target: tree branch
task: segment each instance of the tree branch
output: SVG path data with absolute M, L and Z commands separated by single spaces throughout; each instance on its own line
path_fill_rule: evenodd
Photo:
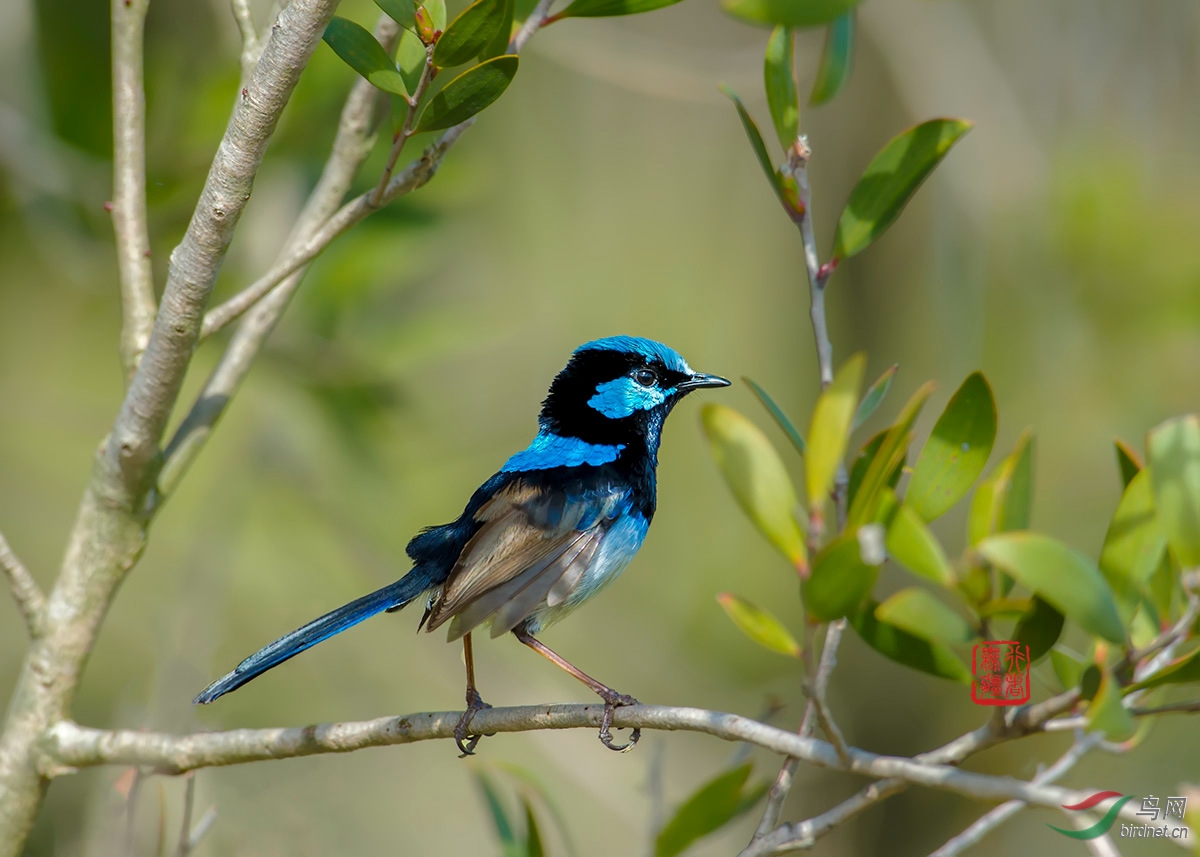
M 50 777 L 72 772 L 79 768 L 110 764 L 135 765 L 165 774 L 180 774 L 200 768 L 320 754 L 349 752 L 369 747 L 388 746 L 437 739 L 452 739 L 461 711 L 410 714 L 361 722 L 314 725 L 300 728 L 250 729 L 182 735 L 125 730 L 111 731 L 88 728 L 65 720 L 49 728 L 41 745 L 43 774 Z M 814 765 L 882 779 L 894 778 L 983 800 L 1019 800 L 1032 805 L 1053 808 L 1080 801 L 1090 793 L 960 770 L 948 765 L 877 754 L 849 747 L 849 765 L 843 765 L 832 745 L 738 715 L 692 708 L 638 705 L 616 709 L 613 725 L 617 727 L 697 732 L 733 742 L 747 742 L 780 755 L 792 756 Z M 599 727 L 604 711 L 602 704 L 546 705 L 491 709 L 479 712 L 471 725 L 484 734 Z M 1122 817 L 1137 818 L 1132 807 Z
M 338 3 L 334 0 L 293 0 L 281 13 L 262 54 L 234 109 L 184 238 L 172 254 L 162 303 L 147 347 L 117 419 L 105 451 L 105 467 L 129 498 L 137 500 L 149 489 L 160 439 L 176 400 L 200 331 L 203 313 L 235 229 L 251 193 L 255 177 L 270 138 L 294 88 Z
M 43 621 L 46 599 L 37 583 L 29 571 L 12 550 L 2 533 L 0 533 L 0 566 L 8 579 L 12 597 L 23 616 L 30 637 L 36 640 L 41 635 L 43 628 Z
M 143 32 L 149 0 L 111 0 L 111 23 L 113 111 L 113 196 L 111 207 L 115 235 L 122 308 L 122 324 L 119 349 L 126 382 L 131 380 L 149 341 L 156 311 L 147 220 L 145 162 L 145 103 L 143 81 Z
M 239 57 L 242 80 L 248 79 L 258 60 L 261 50 L 260 40 L 249 8 L 248 0 L 230 0 L 231 10 L 238 27 L 242 45 Z

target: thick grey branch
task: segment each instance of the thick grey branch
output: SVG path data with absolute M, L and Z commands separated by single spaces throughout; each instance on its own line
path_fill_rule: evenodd
M 280 14 L 260 58 L 236 105 L 183 240 L 172 254 L 161 306 L 150 340 L 106 447 L 105 463 L 110 475 L 118 478 L 125 493 L 136 500 L 147 489 L 158 447 L 199 334 L 203 313 L 235 229 L 251 193 L 255 176 L 277 122 L 336 5 L 336 0 L 293 0 Z
M 178 774 L 199 768 L 328 753 L 349 752 L 363 748 L 451 738 L 461 713 L 456 711 L 413 714 L 354 723 L 324 724 L 297 728 L 251 729 L 187 735 L 91 729 L 65 720 L 50 727 L 42 744 L 42 772 L 52 777 L 84 767 L 107 764 L 135 765 L 168 774 Z M 850 764 L 843 767 L 832 745 L 737 715 L 692 708 L 639 705 L 617 709 L 613 722 L 616 727 L 698 732 L 734 742 L 747 742 L 781 755 L 793 756 L 811 764 L 881 779 L 896 778 L 910 783 L 963 794 L 979 800 L 1019 800 L 1032 805 L 1054 808 L 1081 800 L 1091 793 L 964 771 L 951 766 L 877 754 L 849 747 Z M 583 705 L 547 705 L 491 709 L 478 713 L 471 726 L 486 734 L 574 728 L 597 728 L 604 712 L 602 704 Z M 1122 815 L 1136 819 L 1132 806 Z
M 11 593 L 16 605 L 23 615 L 29 635 L 35 639 L 41 635 L 46 599 L 36 581 L 25 566 L 12 550 L 2 533 L 0 533 L 0 567 L 8 579 Z
M 145 105 L 143 81 L 144 24 L 149 0 L 111 0 L 111 25 L 114 153 L 113 158 L 113 196 L 111 206 L 116 241 L 122 309 L 122 324 L 119 347 L 126 380 L 132 379 L 140 358 L 148 345 L 156 311 L 147 220 L 145 162 Z

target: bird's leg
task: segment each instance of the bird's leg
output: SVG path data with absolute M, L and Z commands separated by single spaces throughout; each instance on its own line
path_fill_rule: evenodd
M 463 757 L 472 755 L 482 735 L 468 735 L 468 729 L 472 719 L 478 711 L 493 707 L 483 701 L 475 686 L 475 680 L 471 636 L 468 632 L 463 638 L 463 648 L 466 671 L 466 708 L 454 731 L 456 743 Z
M 537 639 L 522 627 L 522 625 L 512 631 L 518 640 L 540 654 L 587 686 L 606 703 L 599 733 L 600 741 L 610 749 L 620 752 L 627 752 L 637 743 L 641 736 L 641 728 L 634 728 L 626 745 L 615 745 L 612 740 L 611 729 L 613 714 L 617 707 L 635 705 L 639 702 L 631 696 L 619 693 L 588 675 Z

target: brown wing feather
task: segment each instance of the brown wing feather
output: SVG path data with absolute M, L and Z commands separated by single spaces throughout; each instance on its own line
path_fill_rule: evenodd
M 576 580 L 588 566 L 600 543 L 603 533 L 598 526 L 583 532 L 539 574 L 515 595 L 506 601 L 495 613 L 490 634 L 494 639 L 513 629 L 530 614 L 542 599 L 570 573 L 577 571 Z

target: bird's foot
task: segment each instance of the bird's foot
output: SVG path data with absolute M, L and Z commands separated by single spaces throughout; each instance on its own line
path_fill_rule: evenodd
M 474 754 L 475 749 L 483 735 L 477 734 L 468 734 L 470 723 L 477 712 L 492 708 L 491 704 L 485 703 L 474 688 L 469 688 L 466 697 L 467 707 L 455 728 L 454 733 L 456 744 L 461 753 L 460 759 Z
M 608 749 L 620 752 L 628 752 L 637 744 L 641 736 L 641 728 L 633 728 L 628 743 L 621 745 L 614 744 L 611 732 L 612 720 L 616 707 L 630 706 L 639 704 L 637 699 L 625 694 L 620 694 L 611 690 L 606 694 L 600 694 L 605 704 L 604 712 L 599 732 L 599 739 Z

